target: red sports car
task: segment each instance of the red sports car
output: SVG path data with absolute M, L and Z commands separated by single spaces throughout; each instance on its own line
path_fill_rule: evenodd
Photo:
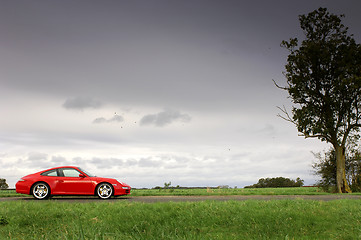
M 115 179 L 98 177 L 92 175 L 78 167 L 68 166 L 64 166 L 45 170 L 32 174 L 26 176 L 20 179 L 16 184 L 16 192 L 19 193 L 32 195 L 37 199 L 45 199 L 55 195 L 95 195 L 103 199 L 108 199 L 112 196 L 118 196 L 130 194 L 131 187 L 128 185 Z

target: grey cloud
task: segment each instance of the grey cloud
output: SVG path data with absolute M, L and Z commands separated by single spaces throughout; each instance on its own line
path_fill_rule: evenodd
M 147 157 L 149 158 L 141 158 L 138 163 L 140 167 L 160 167 L 162 164 L 162 162 L 157 160 L 153 160 L 152 157 Z
M 133 166 L 137 165 L 138 161 L 135 159 L 129 159 L 126 161 L 126 165 L 129 166 Z
M 80 166 L 84 165 L 84 163 L 85 165 L 87 161 L 84 159 L 80 157 L 76 157 L 72 159 L 73 164 Z
M 124 120 L 124 118 L 123 117 L 119 115 L 116 115 L 111 118 L 107 119 L 103 117 L 97 118 L 92 122 L 96 124 L 106 123 L 119 122 L 123 122 Z
M 274 136 L 276 134 L 276 130 L 275 128 L 272 124 L 268 123 L 264 125 L 264 127 L 260 129 L 256 129 L 255 132 L 263 135 Z
M 174 159 L 177 163 L 183 163 L 181 164 L 186 163 L 187 163 L 191 161 L 188 157 L 180 156 L 169 156 L 170 159 Z
M 69 98 L 64 102 L 62 106 L 66 109 L 78 110 L 82 110 L 81 111 L 87 108 L 92 108 L 94 109 L 99 108 L 102 106 L 102 102 L 101 102 L 98 100 L 88 97 L 75 97 L 73 98 Z
M 99 117 L 101 118 L 96 118 L 93 122 L 93 123 L 98 124 L 107 122 L 107 120 L 103 117 Z
M 163 111 L 156 114 L 152 114 L 146 115 L 140 120 L 140 125 L 144 126 L 147 125 L 153 125 L 159 127 L 164 127 L 164 126 L 172 124 L 174 122 L 180 121 L 181 122 L 190 122 L 191 118 L 188 114 L 184 114 L 178 111 L 168 109 Z
M 122 116 L 117 115 L 113 116 L 110 120 L 109 118 L 108 122 L 120 122 L 124 121 L 124 118 Z
M 88 162 L 91 163 L 97 166 L 97 168 L 102 169 L 107 168 L 111 168 L 115 166 L 122 166 L 124 162 L 122 159 L 114 158 L 100 158 L 94 157 L 93 159 Z
M 65 157 L 59 156 L 52 156 L 51 161 L 53 163 L 57 165 L 69 165 L 69 163 L 66 159 Z
M 26 160 L 32 161 L 36 161 L 47 160 L 48 156 L 47 154 L 38 152 L 32 152 L 28 154 L 28 159 Z
M 39 169 L 37 170 L 45 169 L 51 167 L 52 167 L 52 164 L 49 160 L 48 154 L 39 152 L 31 152 L 27 154 L 27 158 L 18 158 L 17 162 L 16 160 L 16 165 L 19 166 L 21 166 L 21 168 L 30 168 Z
M 173 156 L 151 156 L 147 157 L 142 157 L 138 159 L 134 159 L 132 158 L 128 159 L 114 158 L 104 158 L 94 157 L 91 159 L 86 161 L 86 163 L 94 165 L 99 169 L 117 167 L 128 167 L 151 168 L 173 168 L 186 167 L 186 163 L 188 163 L 189 159 L 183 157 Z

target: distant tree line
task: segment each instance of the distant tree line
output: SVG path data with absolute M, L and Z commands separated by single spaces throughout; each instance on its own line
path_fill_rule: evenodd
M 304 182 L 305 181 L 299 178 L 299 177 L 295 180 L 294 180 L 287 178 L 281 177 L 277 177 L 275 178 L 262 178 L 258 180 L 258 183 L 249 186 L 245 186 L 245 188 L 270 188 L 289 187 L 299 187 L 303 186 Z

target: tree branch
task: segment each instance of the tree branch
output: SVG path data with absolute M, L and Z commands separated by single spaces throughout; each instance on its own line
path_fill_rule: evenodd
M 290 89 L 286 87 L 282 87 L 278 85 L 274 79 L 272 79 L 273 82 L 276 87 L 283 90 L 287 90 Z
M 282 108 L 278 106 L 277 107 L 278 109 L 282 111 L 282 112 L 285 116 L 280 115 L 282 114 L 277 114 L 277 116 L 283 119 L 296 125 L 297 125 L 296 123 L 289 114 L 284 105 L 283 104 L 283 108 Z
M 326 140 L 327 141 L 331 143 L 331 138 L 329 136 L 321 134 L 317 134 L 311 135 L 303 133 L 304 134 L 298 134 L 298 136 L 301 136 L 307 138 L 325 138 Z
M 361 124 L 353 124 L 349 125 L 349 126 L 345 132 L 342 140 L 342 146 L 345 146 L 348 136 L 353 129 L 356 128 L 361 127 Z

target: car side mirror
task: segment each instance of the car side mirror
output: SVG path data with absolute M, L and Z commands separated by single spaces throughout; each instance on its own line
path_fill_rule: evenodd
M 79 177 L 83 178 L 87 177 L 83 174 L 79 174 Z

